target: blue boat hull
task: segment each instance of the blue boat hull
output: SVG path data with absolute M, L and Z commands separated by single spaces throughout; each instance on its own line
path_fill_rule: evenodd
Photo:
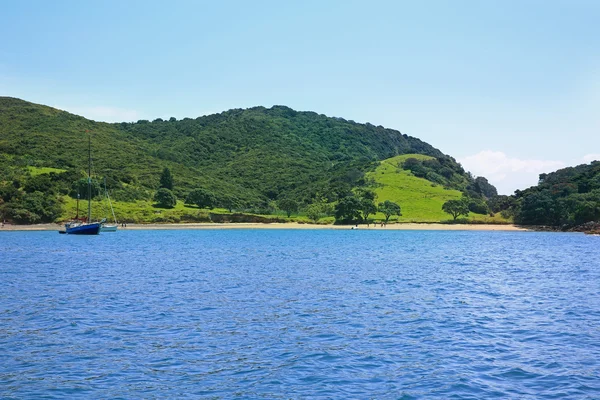
M 91 235 L 96 235 L 100 233 L 101 223 L 97 222 L 99 223 L 79 224 L 74 226 L 70 226 L 70 224 L 65 225 L 66 233 L 68 234 Z

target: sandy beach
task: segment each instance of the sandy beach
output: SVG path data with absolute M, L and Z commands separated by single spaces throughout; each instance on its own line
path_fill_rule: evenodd
M 324 229 L 347 230 L 353 229 L 366 230 L 441 230 L 464 231 L 528 231 L 529 229 L 513 225 L 474 224 L 470 225 L 462 224 L 450 225 L 452 224 L 426 223 L 412 223 L 390 224 L 386 226 L 374 225 L 358 225 L 358 227 L 346 225 L 332 225 L 285 223 L 180 223 L 176 224 L 127 224 L 127 228 L 119 226 L 119 230 L 123 231 L 128 230 L 170 230 L 193 229 Z M 0 230 L 1 231 L 56 231 L 65 229 L 63 225 L 55 224 L 19 225 L 6 224 Z

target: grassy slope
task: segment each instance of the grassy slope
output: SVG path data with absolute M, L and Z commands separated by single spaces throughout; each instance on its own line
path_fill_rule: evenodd
M 461 198 L 461 192 L 457 190 L 449 190 L 424 179 L 413 176 L 410 171 L 399 169 L 398 164 L 402 164 L 407 158 L 416 158 L 420 160 L 426 160 L 434 157 L 417 154 L 408 154 L 393 157 L 382 161 L 375 171 L 367 173 L 367 177 L 374 180 L 377 186 L 372 188 L 376 194 L 378 203 L 388 200 L 398 203 L 401 207 L 403 215 L 398 218 L 398 222 L 438 222 L 450 220 L 449 214 L 442 212 L 442 206 L 446 201 Z M 508 222 L 498 215 L 494 217 L 470 213 L 469 220 L 493 223 L 504 223 Z M 385 219 L 382 214 L 378 213 L 375 219 Z M 391 220 L 397 219 L 392 216 Z
M 32 176 L 35 176 L 44 174 L 48 174 L 52 172 L 59 173 L 65 172 L 66 170 L 65 169 L 61 169 L 48 167 L 38 167 L 28 166 L 27 168 Z
M 226 210 L 219 209 L 209 210 L 199 210 L 198 208 L 185 206 L 182 201 L 178 201 L 176 207 L 170 209 L 166 209 L 153 207 L 153 202 L 149 201 L 121 202 L 112 201 L 115 215 L 118 221 L 141 223 L 170 222 L 178 222 L 181 220 L 191 220 L 183 216 L 189 215 L 201 220 L 208 220 L 208 216 L 209 212 L 226 212 Z M 113 222 L 112 216 L 108 202 L 107 200 L 100 201 L 94 200 L 92 203 L 92 215 L 94 220 L 99 219 L 106 218 L 108 222 Z M 67 196 L 63 196 L 64 208 L 62 219 L 68 220 L 76 215 L 76 200 Z M 87 216 L 87 201 L 80 201 L 80 216 Z
M 228 210 L 222 208 L 206 209 L 199 209 L 193 206 L 184 205 L 183 201 L 179 200 L 174 208 L 170 209 L 160 208 L 154 207 L 153 202 L 149 201 L 123 202 L 112 202 L 115 215 L 119 222 L 148 223 L 206 222 L 210 222 L 210 214 L 230 214 Z M 94 200 L 92 203 L 92 215 L 94 220 L 106 218 L 108 222 L 113 222 L 111 211 L 107 200 L 98 201 Z M 289 219 L 283 211 L 279 211 L 274 214 L 262 215 L 259 217 L 308 223 L 312 221 L 302 213 L 293 213 Z M 76 216 L 76 200 L 64 195 L 62 198 L 64 211 L 60 222 L 67 221 Z M 80 218 L 87 216 L 87 201 L 81 201 L 79 207 Z M 330 224 L 334 222 L 333 216 L 320 219 L 319 223 L 326 224 Z M 255 215 L 251 214 L 246 213 L 246 215 Z
M 373 188 L 377 196 L 377 202 L 391 200 L 401 205 L 403 216 L 399 218 L 392 217 L 391 221 L 406 222 L 439 222 L 451 219 L 441 208 L 443 203 L 448 200 L 461 198 L 461 192 L 456 190 L 447 190 L 424 179 L 415 177 L 408 171 L 397 168 L 398 164 L 409 158 L 428 159 L 433 157 L 416 154 L 410 154 L 393 157 L 382 161 L 375 171 L 368 173 L 366 177 L 374 179 L 377 186 Z M 184 206 L 183 202 L 178 201 L 177 206 L 172 209 L 155 208 L 152 201 L 139 201 L 130 203 L 113 201 L 113 205 L 117 219 L 133 222 L 178 222 L 182 220 L 189 220 L 186 215 L 208 221 L 209 213 L 228 213 L 226 209 L 200 210 L 195 207 Z M 107 201 L 93 201 L 93 213 L 95 217 L 111 219 Z M 499 215 L 492 217 L 470 213 L 469 220 L 493 223 L 507 223 Z M 75 215 L 76 201 L 68 197 L 64 197 L 65 212 L 63 216 L 67 219 Z M 299 213 L 292 216 L 291 220 L 310 222 L 303 214 Z M 80 205 L 80 214 L 85 215 L 87 211 L 87 203 L 83 200 Z M 286 219 L 284 213 L 266 216 Z M 377 212 L 375 220 L 384 220 L 383 214 Z M 331 218 L 320 222 L 334 222 Z

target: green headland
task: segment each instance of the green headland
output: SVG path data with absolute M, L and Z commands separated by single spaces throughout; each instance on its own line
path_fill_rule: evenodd
M 0 218 L 16 224 L 29 224 L 67 221 L 75 216 L 77 200 L 87 202 L 88 137 L 92 148 L 93 218 L 111 218 L 106 193 L 110 195 L 118 222 L 152 223 L 169 222 L 276 222 L 358 223 L 387 221 L 392 223 L 415 222 L 509 223 L 532 217 L 520 211 L 524 201 L 518 196 L 498 196 L 494 187 L 483 177 L 474 177 L 453 158 L 427 143 L 393 129 L 310 112 L 301 112 L 282 106 L 235 109 L 198 118 L 141 120 L 136 122 L 110 123 L 97 122 L 53 108 L 7 97 L 0 97 Z M 594 189 L 597 166 L 587 175 Z M 87 207 L 81 206 L 79 216 L 85 216 Z M 588 194 L 582 201 L 595 202 Z M 586 210 L 593 217 L 598 210 Z M 578 220 L 586 219 L 580 211 Z

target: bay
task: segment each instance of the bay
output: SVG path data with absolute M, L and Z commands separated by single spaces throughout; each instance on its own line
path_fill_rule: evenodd
M 580 234 L 521 232 L 314 230 L 151 230 L 108 233 L 93 237 L 59 235 L 55 232 L 0 232 L 0 398 L 375 398 L 379 399 L 456 398 L 600 398 L 600 237 Z

